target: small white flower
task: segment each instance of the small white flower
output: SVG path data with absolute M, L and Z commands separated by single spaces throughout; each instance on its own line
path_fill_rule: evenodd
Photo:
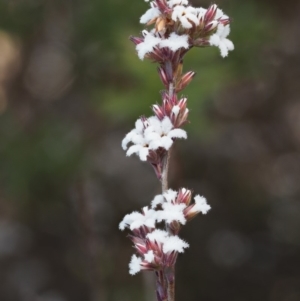
M 135 153 L 139 156 L 142 161 L 146 161 L 150 150 L 156 150 L 161 147 L 167 150 L 169 150 L 173 143 L 173 138 L 181 138 L 186 139 L 187 135 L 185 131 L 181 129 L 173 128 L 173 125 L 169 117 L 165 117 L 161 122 L 156 116 L 149 117 L 147 121 L 143 123 L 147 125 L 145 129 L 142 121 L 136 121 L 136 128 L 129 132 L 122 141 L 122 145 L 123 149 L 128 151 L 126 153 L 127 156 L 130 156 Z M 128 150 L 127 149 L 129 143 L 132 143 Z
M 142 260 L 141 258 L 136 256 L 137 255 L 133 255 L 131 258 L 131 260 L 129 264 L 129 273 L 132 275 L 134 275 L 138 273 L 141 269 L 141 264 Z
M 164 220 L 167 224 L 171 224 L 174 221 L 176 221 L 184 225 L 186 222 L 186 220 L 183 211 L 186 207 L 186 205 L 184 204 L 179 204 L 165 203 L 162 205 L 163 209 L 164 210 L 157 211 L 157 221 L 159 222 Z
M 180 111 L 180 107 L 177 105 L 175 105 L 174 107 L 173 105 L 172 112 L 175 116 L 176 117 L 177 117 Z
M 160 194 L 160 195 L 155 196 L 151 203 L 151 207 L 154 209 L 157 205 L 162 204 L 164 202 L 164 198 L 163 195 Z
M 157 7 L 152 7 L 146 11 L 144 15 L 142 15 L 140 19 L 140 23 L 145 24 L 150 21 L 158 17 L 161 13 Z
M 190 6 L 187 7 L 181 5 L 175 6 L 172 13 L 172 20 L 176 21 L 179 20 L 183 28 L 188 28 L 186 29 L 192 28 L 193 24 L 197 26 L 198 24 L 199 26 L 199 20 L 197 16 L 197 11 L 194 7 Z
M 177 236 L 176 235 L 174 236 L 169 236 L 165 241 L 163 247 L 163 252 L 166 254 L 174 251 L 176 252 L 183 253 L 185 248 L 189 248 L 189 244 L 181 239 Z
M 149 233 L 148 233 L 146 237 L 151 241 L 153 242 L 156 241 L 158 243 L 163 243 L 169 235 L 168 232 L 164 231 L 165 230 L 155 229 L 153 232 Z
M 221 54 L 222 57 L 226 57 L 228 55 L 228 51 L 230 51 L 234 50 L 234 46 L 232 42 L 228 39 L 227 38 L 230 32 L 230 26 L 228 25 L 225 26 L 221 24 L 219 24 L 217 30 L 218 31 L 209 38 L 210 45 L 219 47 Z
M 207 201 L 205 197 L 198 195 L 194 196 L 195 204 L 192 210 L 194 212 L 201 212 L 202 214 L 206 214 L 211 208 L 211 206 L 207 204 Z
M 130 214 L 125 215 L 125 216 L 119 225 L 120 230 L 124 230 L 127 227 L 131 229 L 132 230 L 139 228 L 142 226 L 146 226 L 150 228 L 155 228 L 155 225 L 157 213 L 156 211 L 152 209 L 148 209 L 148 207 L 144 207 L 143 210 L 144 214 L 135 211 Z
M 175 200 L 177 196 L 178 193 L 176 193 L 178 192 L 171 189 L 169 189 L 163 194 L 164 198 L 168 201 L 166 202 L 171 202 Z
M 144 41 L 136 46 L 136 49 L 138 53 L 139 58 L 142 60 L 143 60 L 146 54 L 153 51 L 154 47 L 155 47 L 161 42 L 161 38 L 156 36 L 152 33 L 148 32 L 145 30 L 143 32 L 144 37 Z
M 154 261 L 154 252 L 151 250 L 147 252 L 144 256 L 145 261 L 149 262 L 150 263 Z
M 187 35 L 177 35 L 175 32 L 171 33 L 168 39 L 161 40 L 159 47 L 162 48 L 166 47 L 170 49 L 174 52 L 181 48 L 185 48 L 185 49 L 189 48 L 188 37 Z

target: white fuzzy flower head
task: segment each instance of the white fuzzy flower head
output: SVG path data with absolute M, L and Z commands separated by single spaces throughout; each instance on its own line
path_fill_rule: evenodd
M 228 25 L 224 26 L 223 24 L 219 24 L 217 30 L 217 32 L 210 37 L 209 41 L 210 45 L 218 47 L 220 50 L 221 55 L 222 57 L 226 57 L 228 54 L 228 52 L 234 50 L 234 44 L 226 37 L 229 35 L 230 31 L 230 26 Z
M 170 203 L 175 201 L 176 198 L 178 193 L 176 193 L 178 192 L 171 189 L 170 189 L 166 191 L 163 195 L 167 202 L 171 202 Z
M 205 197 L 198 195 L 197 194 L 194 198 L 195 202 L 195 205 L 193 209 L 196 212 L 201 212 L 202 214 L 206 214 L 211 208 L 211 206 L 207 204 L 207 201 Z
M 197 11 L 194 7 L 190 6 L 184 7 L 186 6 L 180 5 L 178 5 L 174 7 L 172 14 L 172 20 L 176 22 L 177 21 L 179 21 L 180 22 L 182 27 L 188 29 L 193 27 L 193 25 L 197 25 L 196 26 L 199 24 L 199 20 L 197 16 Z
M 142 260 L 141 258 L 136 256 L 137 255 L 133 255 L 129 264 L 129 273 L 132 275 L 134 275 L 138 273 L 141 269 L 141 264 Z
M 156 18 L 161 14 L 158 8 L 156 7 L 151 7 L 151 8 L 147 10 L 145 14 L 141 16 L 140 21 L 140 23 L 145 24 L 150 21 Z
M 145 261 L 148 261 L 146 262 L 150 263 L 154 261 L 154 252 L 151 250 L 147 252 L 144 256 Z
M 154 51 L 154 47 L 159 49 L 164 48 L 168 48 L 172 51 L 174 52 L 182 48 L 188 49 L 189 48 L 188 37 L 187 35 L 178 35 L 174 32 L 170 34 L 171 35 L 167 38 L 162 38 L 159 34 L 154 31 L 149 32 L 145 30 L 143 31 L 144 41 L 136 45 L 136 49 L 138 54 L 138 57 L 142 60 L 144 59 L 145 55 Z M 143 16 L 142 20 L 146 20 L 149 18 Z
M 154 47 L 158 46 L 162 39 L 160 37 L 156 36 L 152 33 L 145 30 L 143 32 L 144 37 L 144 41 L 136 46 L 137 54 L 138 52 L 138 57 L 142 60 L 143 60 L 146 54 L 152 52 L 154 48 Z
M 172 236 L 169 236 L 165 241 L 163 245 L 163 251 L 165 254 L 170 253 L 174 251 L 176 252 L 183 253 L 185 248 L 189 248 L 189 244 L 181 239 L 176 235 Z
M 186 35 L 178 35 L 175 33 L 171 33 L 169 37 L 169 38 L 163 40 L 159 43 L 159 47 L 161 48 L 165 48 L 166 47 L 173 51 L 174 52 L 181 48 L 183 48 L 187 49 L 189 46 L 188 40 L 188 36 Z
M 136 127 L 126 135 L 122 142 L 123 149 L 127 151 L 125 155 L 129 156 L 135 153 L 139 156 L 140 160 L 147 161 L 147 157 L 150 150 L 157 150 L 158 148 L 162 148 L 166 150 L 169 150 L 173 143 L 173 138 L 181 138 L 186 139 L 187 135 L 185 131 L 181 129 L 175 128 L 174 130 L 171 120 L 167 116 L 163 120 L 159 120 L 156 116 L 153 116 L 149 118 L 148 117 L 147 122 L 142 123 L 140 119 L 136 123 Z M 129 143 L 133 144 L 127 149 L 127 148 Z
M 148 207 L 143 207 L 143 212 L 144 214 L 137 212 L 132 212 L 131 214 L 127 214 L 119 225 L 120 230 L 124 230 L 127 226 L 131 230 L 137 229 L 143 226 L 145 226 L 151 228 L 155 228 L 156 216 L 156 211 L 152 209 L 148 209 Z
M 153 232 L 149 233 L 148 233 L 146 237 L 151 241 L 154 242 L 156 241 L 158 243 L 163 243 L 169 235 L 168 232 L 164 231 L 165 230 L 155 229 Z
M 183 226 L 186 222 L 186 220 L 183 211 L 186 207 L 186 205 L 184 204 L 180 204 L 164 203 L 162 206 L 163 210 L 158 211 L 157 214 L 157 220 L 158 222 L 163 221 L 165 221 L 165 223 L 170 224 L 175 221 L 181 223 Z

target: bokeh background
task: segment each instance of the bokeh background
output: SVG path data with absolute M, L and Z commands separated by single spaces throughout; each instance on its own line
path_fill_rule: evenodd
M 124 215 L 148 204 L 161 189 L 151 167 L 135 158 L 126 158 L 120 146 L 121 140 L 141 114 L 151 115 L 150 105 L 160 101 L 159 92 L 162 88 L 154 63 L 140 61 L 127 37 L 132 34 L 138 35 L 142 27 L 137 21 L 149 5 L 141 0 L 0 0 L 0 301 L 154 301 L 151 275 L 143 273 L 133 277 L 128 274 L 128 265 L 133 249 L 125 233 L 118 231 L 118 224 Z M 213 209 L 207 216 L 200 216 L 185 227 L 180 235 L 192 245 L 177 263 L 177 300 L 202 301 L 300 301 L 300 10 L 300 3 L 296 0 L 220 0 L 216 3 L 232 18 L 231 37 L 237 49 L 225 59 L 221 58 L 217 49 L 193 49 L 186 58 L 184 68 L 198 72 L 196 78 L 183 93 L 189 97 L 190 123 L 186 127 L 190 138 L 186 141 L 178 141 L 173 153 L 170 180 L 172 188 L 186 187 L 206 196 Z M 191 4 L 207 7 L 212 1 L 195 1 Z

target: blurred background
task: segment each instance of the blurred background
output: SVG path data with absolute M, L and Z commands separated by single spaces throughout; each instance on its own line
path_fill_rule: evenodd
M 140 61 L 135 54 L 134 45 L 128 40 L 129 34 L 138 35 L 142 28 L 138 21 L 149 5 L 141 0 L 76 0 L 0 0 L 0 301 L 154 301 L 150 274 L 143 273 L 133 277 L 128 274 L 128 263 L 133 250 L 127 235 L 117 229 L 124 215 L 145 206 L 161 191 L 151 167 L 134 157 L 127 159 L 119 144 L 141 114 L 151 115 L 150 105 L 160 101 L 159 92 L 162 88 L 154 63 Z M 300 301 L 300 17 L 300 2 L 295 0 L 220 0 L 216 3 L 232 18 L 230 38 L 237 48 L 224 60 L 216 48 L 191 50 L 186 59 L 184 69 L 197 71 L 197 76 L 183 93 L 189 98 L 190 122 L 186 127 L 189 135 L 188 141 L 178 141 L 173 153 L 170 179 L 172 188 L 187 187 L 206 197 L 213 208 L 207 216 L 198 216 L 182 230 L 181 237 L 189 242 L 191 247 L 177 262 L 177 300 L 202 301 Z M 193 5 L 207 7 L 212 1 L 194 1 Z

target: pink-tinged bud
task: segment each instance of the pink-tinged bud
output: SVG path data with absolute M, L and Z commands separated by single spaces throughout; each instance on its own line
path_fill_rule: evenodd
M 214 4 L 212 5 L 208 8 L 204 17 L 205 24 L 206 23 L 207 23 L 211 21 L 215 18 L 217 10 L 217 6 L 218 5 Z
M 158 71 L 160 78 L 162 82 L 167 89 L 169 82 L 170 81 L 168 81 L 166 73 L 163 67 L 158 67 Z
M 157 105 L 153 105 L 152 108 L 152 109 L 154 113 L 157 117 L 158 119 L 162 120 L 165 116 L 163 111 L 161 107 Z
M 195 205 L 196 204 L 193 204 L 191 205 L 186 208 L 185 208 L 183 212 L 185 217 L 187 220 L 188 221 L 189 221 L 195 217 L 195 216 L 200 212 L 194 209 Z
M 176 201 L 176 203 L 181 204 L 179 203 L 183 203 L 187 205 L 188 206 L 190 204 L 191 200 L 192 192 L 190 190 L 183 188 L 179 190 L 178 195 Z
M 177 99 L 177 95 L 176 94 L 172 94 L 174 95 L 170 98 L 169 97 L 169 102 L 171 105 L 172 106 L 177 105 L 178 101 Z
M 213 32 L 217 27 L 219 23 L 218 21 L 213 21 L 209 22 L 209 23 L 205 25 L 204 30 L 206 34 Z
M 155 2 L 157 6 L 162 13 L 167 13 L 170 9 L 166 1 L 167 0 L 155 0 Z
M 218 20 L 220 24 L 224 25 L 225 26 L 229 24 L 230 24 L 231 20 L 227 17 L 223 18 L 222 18 Z
M 177 92 L 184 89 L 192 80 L 196 73 L 192 71 L 188 71 L 190 72 L 185 73 L 181 78 L 179 82 L 176 87 L 176 90 Z
M 144 38 L 131 36 L 129 37 L 130 41 L 131 41 L 136 45 L 137 45 L 143 42 L 144 40 Z
M 187 98 L 181 98 L 178 103 L 177 105 L 179 106 L 181 110 L 185 110 L 186 108 L 187 102 Z
M 163 105 L 164 111 L 166 116 L 170 116 L 172 110 L 172 106 L 173 107 L 167 99 L 164 99 L 163 101 Z

